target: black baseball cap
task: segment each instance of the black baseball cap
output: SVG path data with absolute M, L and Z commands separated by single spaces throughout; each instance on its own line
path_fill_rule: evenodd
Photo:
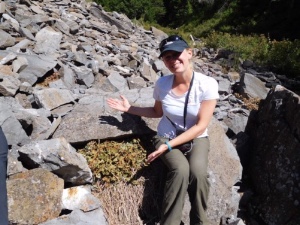
M 160 57 L 167 51 L 171 51 L 182 52 L 185 50 L 183 49 L 189 48 L 189 47 L 186 41 L 181 37 L 177 35 L 172 35 L 167 38 L 163 39 L 159 45 L 160 54 L 159 57 Z

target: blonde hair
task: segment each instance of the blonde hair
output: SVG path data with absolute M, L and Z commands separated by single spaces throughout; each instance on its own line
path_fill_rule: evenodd
M 194 66 L 193 57 L 192 58 L 190 61 L 190 67 L 193 71 L 194 70 Z M 185 49 L 187 50 L 191 50 L 192 52 L 192 56 L 194 56 L 194 53 L 193 48 L 189 47 Z

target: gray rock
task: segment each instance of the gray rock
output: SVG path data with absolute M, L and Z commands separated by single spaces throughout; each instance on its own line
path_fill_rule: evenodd
M 243 87 L 242 92 L 248 96 L 255 98 L 265 99 L 268 93 L 269 89 L 265 87 L 265 83 L 263 82 L 259 79 L 252 75 L 248 73 L 245 73 L 241 78 L 241 82 L 243 83 Z
M 37 53 L 50 54 L 56 52 L 59 48 L 62 37 L 62 35 L 60 32 L 56 32 L 53 28 L 49 27 L 45 27 L 38 32 L 35 37 L 37 42 L 33 50 Z
M 87 87 L 91 87 L 91 86 L 95 79 L 93 74 L 92 70 L 84 66 L 78 67 L 75 66 L 71 68 L 73 69 L 73 70 L 76 75 L 77 82 L 80 84 L 86 85 Z
M 21 52 L 19 51 L 25 49 L 31 44 L 33 43 L 31 41 L 27 39 L 24 39 L 22 40 L 16 44 L 11 47 L 6 48 L 6 50 L 10 51 L 19 52 Z
M 15 53 L 11 52 L 2 52 L 2 55 L 6 56 L 5 57 L 1 59 L 0 64 L 4 65 L 14 60 L 15 58 L 16 60 L 17 55 Z
M 9 145 L 17 144 L 21 144 L 22 145 L 30 141 L 29 137 L 27 135 L 23 129 L 19 121 L 14 116 L 10 106 L 4 102 L 0 100 L 0 125 L 3 131 L 4 132 Z
M 213 118 L 209 127 L 209 136 L 211 145 L 210 148 L 208 168 L 209 179 L 211 184 L 211 187 L 209 196 L 208 209 L 207 214 L 209 219 L 214 222 L 214 224 L 219 222 L 217 218 L 219 218 L 223 215 L 230 216 L 232 215 L 236 216 L 239 208 L 239 203 L 240 197 L 238 192 L 238 187 L 234 186 L 242 179 L 242 167 L 238 156 L 236 151 L 234 147 L 226 135 L 221 125 Z
M 26 133 L 30 136 L 31 140 L 35 140 L 36 139 L 42 134 L 48 131 L 51 125 L 51 123 L 45 114 L 44 110 L 28 109 L 18 109 L 17 111 L 16 109 L 14 114 L 15 116 L 22 125 L 23 129 L 28 132 Z M 49 115 L 50 117 L 50 112 L 48 111 L 49 113 L 48 117 Z M 32 131 L 30 132 L 30 134 L 28 130 Z
M 36 79 L 43 77 L 47 72 L 51 70 L 55 67 L 57 63 L 56 59 L 51 56 L 47 55 L 32 55 L 34 54 L 29 55 L 23 54 L 19 54 L 25 57 L 28 61 L 28 66 L 22 70 L 19 74 L 19 78 L 21 82 L 27 82 L 31 84 L 32 86 L 38 80 Z
M 2 15 L 3 18 L 7 20 L 14 29 L 18 31 L 19 30 L 19 26 L 20 26 L 18 21 L 17 20 L 13 18 L 9 15 L 5 13 Z
M 115 72 L 111 73 L 108 77 L 108 79 L 112 85 L 116 88 L 116 90 L 120 91 L 124 91 L 129 89 L 128 86 L 128 85 L 125 78 L 120 75 L 119 73 Z
M 140 77 L 130 77 L 132 78 L 128 78 L 128 84 L 130 89 L 138 89 L 142 88 L 146 86 L 146 83 L 144 79 Z
M 28 62 L 26 58 L 27 57 L 20 56 L 15 60 L 14 60 L 12 65 L 13 67 L 13 72 L 18 73 L 20 72 L 28 66 Z
M 239 108 L 235 110 L 229 110 L 226 117 L 223 117 L 223 121 L 230 129 L 234 134 L 238 134 L 240 132 L 246 131 L 245 130 L 248 120 L 249 114 L 250 114 L 249 111 L 244 109 Z
M 40 225 L 71 225 L 69 224 L 76 225 L 81 225 L 85 224 L 90 225 L 94 224 L 101 225 L 108 225 L 108 224 L 104 216 L 103 210 L 100 207 L 99 209 L 85 213 L 78 209 L 75 210 L 70 213 L 72 214 L 60 216 L 56 219 L 50 220 L 46 222 L 39 224 Z
M 18 79 L 12 76 L 1 75 L 0 73 L 0 93 L 4 96 L 14 96 L 19 88 L 19 87 L 21 83 Z
M 19 31 L 20 29 L 20 34 L 23 34 L 21 35 L 29 39 L 30 40 L 35 41 L 35 37 L 33 35 L 27 28 L 21 27 L 20 27 Z
M 52 88 L 47 88 L 49 89 L 35 90 L 34 93 L 33 93 L 37 103 L 41 108 L 44 108 L 50 110 L 54 109 L 60 106 L 74 101 L 74 99 L 71 92 L 69 90 Z
M 27 168 L 33 169 L 37 166 L 52 172 L 62 178 L 67 183 L 75 185 L 79 185 L 89 183 L 92 181 L 92 174 L 90 169 L 87 164 L 86 160 L 81 154 L 77 153 L 75 149 L 67 142 L 65 138 L 60 138 L 56 139 L 46 140 L 32 142 L 28 144 L 24 145 L 18 150 L 20 155 L 21 161 L 23 161 Z
M 55 27 L 61 31 L 63 33 L 69 35 L 70 31 L 70 28 L 67 23 L 66 23 L 62 20 L 61 19 L 57 19 L 55 25 Z
M 62 79 L 67 88 L 71 90 L 71 89 L 75 87 L 75 83 L 76 79 L 75 76 L 76 76 L 74 72 L 71 68 L 67 66 L 63 66 L 62 68 L 62 72 L 61 72 L 63 75 Z
M 8 160 L 7 175 L 10 176 L 14 174 L 15 174 L 27 171 L 27 169 L 23 167 L 22 163 L 18 160 L 19 155 L 12 153 L 13 150 L 10 150 L 8 154 Z
M 0 5 L 0 14 L 3 14 L 5 11 L 6 7 L 4 2 L 1 2 Z
M 150 64 L 146 62 L 144 62 L 143 64 L 142 62 L 141 75 L 141 76 L 147 80 L 147 81 L 154 82 L 158 79 L 157 73 L 153 70 Z
M 68 89 L 65 85 L 63 81 L 60 79 L 53 81 L 49 83 L 49 88 L 60 89 Z
M 120 30 L 129 31 L 129 32 L 133 31 L 133 27 L 131 22 L 123 21 L 122 22 L 110 16 L 105 12 L 100 9 L 100 8 L 96 6 L 92 6 L 90 9 L 90 13 L 96 17 L 100 19 L 100 18 L 104 21 L 109 23 L 110 25 L 114 25 Z
M 231 92 L 231 85 L 229 80 L 225 79 L 219 79 L 218 83 L 219 85 L 219 93 L 222 94 L 230 94 Z

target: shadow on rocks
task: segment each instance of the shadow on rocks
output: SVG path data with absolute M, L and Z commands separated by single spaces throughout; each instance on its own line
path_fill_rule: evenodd
M 145 178 L 144 189 L 144 193 L 141 208 L 140 206 L 139 214 L 142 221 L 143 219 L 143 224 L 148 225 L 154 225 L 158 224 L 161 216 L 161 209 L 163 196 L 163 192 L 166 176 L 166 168 L 162 161 L 158 158 L 149 165 L 146 165 L 140 170 L 135 174 L 134 179 L 137 179 L 142 176 Z M 153 146 L 152 141 L 154 135 L 148 135 L 140 137 L 142 147 L 146 150 L 148 155 L 155 150 L 154 144 Z

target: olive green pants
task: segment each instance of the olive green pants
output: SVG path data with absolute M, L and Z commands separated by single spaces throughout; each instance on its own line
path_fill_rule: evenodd
M 193 148 L 186 156 L 179 150 L 174 147 L 172 151 L 168 151 L 160 157 L 168 169 L 167 173 L 167 177 L 164 190 L 164 196 L 162 208 L 162 215 L 160 223 L 162 225 L 180 225 L 181 221 L 183 207 L 186 194 L 188 192 L 191 203 L 190 220 L 190 225 L 206 225 L 207 221 L 206 210 L 210 184 L 209 183 L 207 173 L 208 156 L 209 146 L 209 138 L 195 138 Z M 157 150 L 159 145 L 165 143 L 168 139 L 156 136 L 154 139 L 154 144 Z

